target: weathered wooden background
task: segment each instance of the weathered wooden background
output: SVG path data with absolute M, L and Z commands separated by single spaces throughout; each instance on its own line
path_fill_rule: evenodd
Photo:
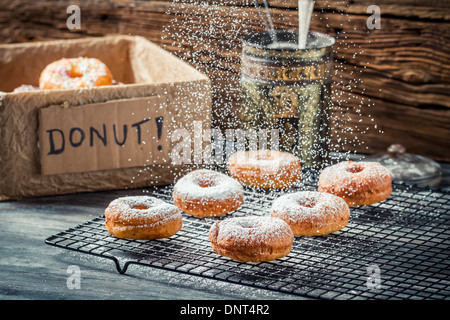
M 323 32 L 336 37 L 334 88 L 334 122 L 333 145 L 336 149 L 360 152 L 382 152 L 392 143 L 402 143 L 410 153 L 419 153 L 439 160 L 450 161 L 450 0 L 316 0 L 311 26 L 312 31 Z M 162 46 L 209 75 L 213 83 L 214 123 L 224 129 L 237 127 L 239 104 L 240 35 L 265 28 L 252 1 L 134 1 L 130 0 L 86 1 L 66 1 L 0 0 L 0 43 L 9 43 L 119 34 L 141 35 Z M 298 29 L 297 0 L 268 0 L 276 28 L 285 29 Z M 67 6 L 77 4 L 81 10 L 81 30 L 69 30 L 65 22 L 70 15 L 66 12 Z M 367 20 L 371 14 L 366 11 L 370 5 L 378 5 L 381 11 L 381 29 L 368 29 Z

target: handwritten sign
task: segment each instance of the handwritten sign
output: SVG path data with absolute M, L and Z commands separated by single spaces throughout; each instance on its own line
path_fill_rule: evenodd
M 46 175 L 79 172 L 83 172 L 161 164 L 165 163 L 169 157 L 167 133 L 165 127 L 167 99 L 163 97 L 153 96 L 149 97 L 110 101 L 103 103 L 64 107 L 58 105 L 40 109 L 39 120 L 39 137 L 41 164 L 41 174 Z

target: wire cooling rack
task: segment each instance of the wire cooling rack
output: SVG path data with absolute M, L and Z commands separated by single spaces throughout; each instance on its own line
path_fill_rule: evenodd
M 208 237 L 209 228 L 214 221 L 232 216 L 267 215 L 273 201 L 281 192 L 265 193 L 247 190 L 244 204 L 238 211 L 222 217 L 201 219 L 183 214 L 183 227 L 177 234 L 168 239 L 145 241 L 119 239 L 112 236 L 105 230 L 103 215 L 45 239 L 47 244 L 113 260 L 119 273 L 125 273 L 130 263 L 154 267 L 230 282 L 320 299 L 450 299 L 449 219 L 450 215 L 450 194 L 436 190 L 404 185 L 394 185 L 393 194 L 385 201 L 369 206 L 353 207 L 348 225 L 342 231 L 319 237 L 296 237 L 291 251 L 288 256 L 271 262 L 251 263 L 236 262 L 213 252 Z M 146 189 L 150 194 L 171 203 L 172 187 Z M 303 184 L 286 192 L 315 189 L 314 184 Z

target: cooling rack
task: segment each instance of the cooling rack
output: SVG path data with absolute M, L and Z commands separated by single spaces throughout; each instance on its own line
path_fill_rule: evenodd
M 105 230 L 102 212 L 94 219 L 49 237 L 45 242 L 50 245 L 110 259 L 114 262 L 119 273 L 126 273 L 129 265 L 134 264 L 160 268 L 193 275 L 319 299 L 450 299 L 449 219 L 450 215 L 450 193 L 414 186 L 394 184 L 392 195 L 385 201 L 372 205 L 351 208 L 351 216 L 348 224 L 342 231 L 319 237 L 296 237 L 291 251 L 288 256 L 271 262 L 253 263 L 241 263 L 218 255 L 212 251 L 208 236 L 209 227 L 217 219 L 225 219 L 230 216 L 263 215 L 268 214 L 271 204 L 282 192 L 260 192 L 246 189 L 244 205 L 236 212 L 223 217 L 202 219 L 183 214 L 183 228 L 171 238 L 147 241 L 119 239 L 112 236 Z M 146 189 L 147 193 L 171 203 L 172 186 Z M 303 182 L 300 186 L 284 192 L 316 189 L 314 184 Z

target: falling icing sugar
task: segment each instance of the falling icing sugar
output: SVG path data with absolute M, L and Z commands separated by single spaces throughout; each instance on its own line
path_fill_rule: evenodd
M 299 34 L 298 45 L 299 49 L 306 49 L 307 40 L 310 24 L 312 13 L 314 6 L 314 0 L 299 0 L 298 3 L 299 26 Z
M 239 66 L 242 47 L 242 36 L 258 31 L 267 29 L 256 9 L 237 2 L 225 5 L 216 4 L 196 5 L 180 0 L 174 0 L 167 13 L 171 18 L 169 23 L 163 27 L 162 36 L 165 48 L 181 59 L 205 73 L 211 79 L 212 91 L 212 105 L 211 128 L 238 128 L 241 124 L 238 109 L 236 105 L 241 93 Z M 318 5 L 314 17 L 320 25 L 339 39 L 333 49 L 335 58 L 332 71 L 333 83 L 330 113 L 327 117 L 331 127 L 326 138 L 331 154 L 330 163 L 347 159 L 350 153 L 361 152 L 369 148 L 362 139 L 366 133 L 383 132 L 370 113 L 370 108 L 376 104 L 365 96 L 365 85 L 361 76 L 363 68 L 347 61 L 357 59 L 364 51 L 363 42 L 353 39 L 347 32 L 367 33 L 365 24 L 359 24 L 360 20 L 352 21 L 354 15 L 346 13 L 350 3 L 343 5 L 343 9 L 336 12 L 330 7 L 326 8 L 326 2 Z M 300 1 L 298 8 L 293 14 L 299 17 L 299 23 L 292 24 L 292 13 L 289 9 L 285 15 L 280 8 L 271 10 L 274 25 L 279 29 L 300 29 L 299 34 L 307 35 L 313 8 L 312 1 Z M 202 91 L 190 90 L 189 95 L 199 95 Z M 340 15 L 338 19 L 329 19 L 331 10 L 333 15 Z M 315 46 L 308 38 L 307 47 Z M 337 25 L 337 21 L 345 21 L 345 24 Z M 287 46 L 298 45 L 297 41 Z M 304 4 L 308 4 L 307 9 L 303 9 Z M 273 46 L 283 45 L 274 42 Z M 169 126 L 168 135 L 172 134 Z M 302 18 L 305 13 L 306 19 Z

